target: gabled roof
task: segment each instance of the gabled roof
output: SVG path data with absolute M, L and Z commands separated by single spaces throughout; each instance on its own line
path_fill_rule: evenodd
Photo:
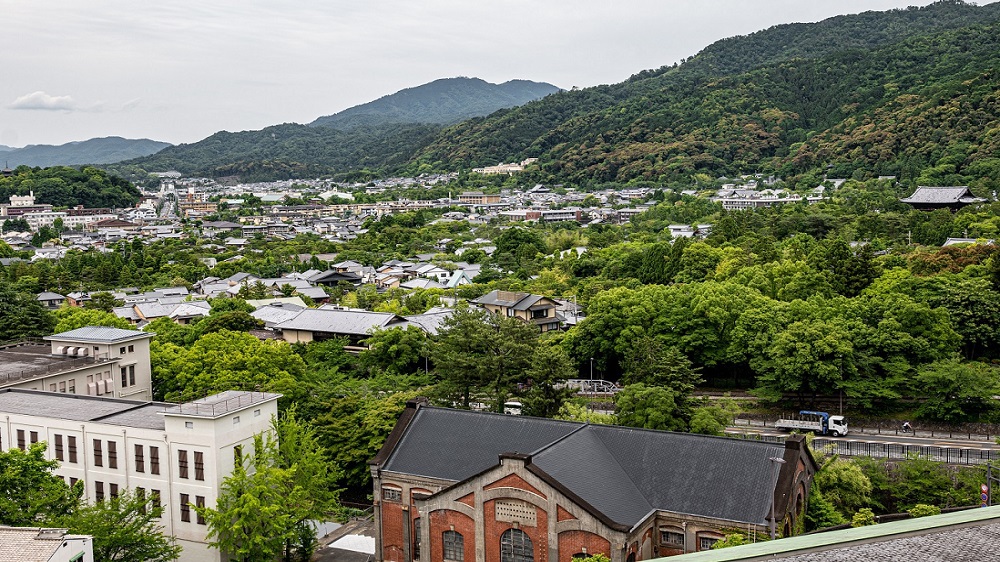
M 392 313 L 329 309 L 304 309 L 295 317 L 275 325 L 275 328 L 360 336 L 370 334 L 371 330 L 385 328 L 398 324 L 403 324 L 407 321 L 402 317 Z
M 391 439 L 372 463 L 380 463 L 383 471 L 461 482 L 497 465 L 499 456 L 508 452 L 528 455 L 533 466 L 615 523 L 630 528 L 655 510 L 697 515 L 744 523 L 765 524 L 777 475 L 771 457 L 784 457 L 784 444 L 640 429 L 448 409 L 424 406 L 415 409 L 398 438 Z
M 489 305 L 500 306 L 517 310 L 527 310 L 533 306 L 544 300 L 550 302 L 542 304 L 550 304 L 556 307 L 556 303 L 547 297 L 526 293 L 495 290 L 477 299 L 470 301 L 480 305 Z
M 967 186 L 941 187 L 924 187 L 922 186 L 917 188 L 913 194 L 907 198 L 900 199 L 901 202 L 912 204 L 928 204 L 951 205 L 962 203 L 966 204 L 985 201 L 985 199 L 975 197 Z
M 65 299 L 66 297 L 57 293 L 51 292 L 43 292 L 38 294 L 36 300 L 40 301 L 59 300 Z

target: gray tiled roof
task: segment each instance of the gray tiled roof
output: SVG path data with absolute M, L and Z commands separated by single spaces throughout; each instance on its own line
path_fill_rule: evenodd
M 391 325 L 406 322 L 403 318 L 392 313 L 364 312 L 349 310 L 321 309 L 304 309 L 298 315 L 275 326 L 275 328 L 352 335 L 368 335 L 372 329 L 387 327 Z
M 572 422 L 428 407 L 419 409 L 406 432 L 384 465 L 385 470 L 409 474 L 459 481 L 496 465 L 502 453 L 530 453 L 576 430 L 580 424 Z
M 36 527 L 26 528 L 19 528 L 0 526 L 0 560 L 16 560 L 20 562 L 48 562 L 60 548 L 66 535 L 66 529 L 52 529 L 50 533 L 44 533 L 40 535 L 41 528 Z
M 45 337 L 42 339 L 60 341 L 64 340 L 73 341 L 79 341 L 101 343 L 112 343 L 134 339 L 138 337 L 150 337 L 154 334 L 135 330 L 130 330 L 108 327 L 89 326 Z
M 124 413 L 149 405 L 155 406 L 157 412 L 172 404 L 154 403 L 38 391 L 18 390 L 0 390 L 0 413 L 22 414 L 77 421 L 94 421 Z M 147 427 L 153 423 L 155 428 L 164 428 L 162 416 L 157 415 L 155 419 L 148 419 L 137 427 Z M 135 418 L 138 413 L 132 413 L 127 417 L 119 417 L 118 421 Z M 128 425 L 124 423 L 101 420 L 101 422 L 116 425 Z
M 776 465 L 767 459 L 783 456 L 785 445 L 706 436 L 476 412 L 428 407 L 419 408 L 382 468 L 386 470 L 459 482 L 497 464 L 500 453 L 531 453 L 533 464 L 613 521 L 629 527 L 639 522 L 653 509 L 699 515 L 746 523 L 765 524 L 776 478 Z
M 1000 540 L 1000 522 L 988 525 L 962 528 L 916 536 L 905 537 L 867 544 L 846 545 L 821 552 L 801 554 L 780 558 L 788 562 L 937 562 L 941 561 L 954 562 L 978 562 L 997 559 Z
M 918 187 L 910 197 L 900 200 L 905 203 L 946 204 L 951 204 L 959 202 L 973 202 L 983 200 L 974 197 L 967 186 L 956 186 L 952 187 Z

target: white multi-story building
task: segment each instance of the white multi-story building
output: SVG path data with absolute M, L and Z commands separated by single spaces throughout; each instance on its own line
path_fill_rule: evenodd
M 277 414 L 278 394 L 229 391 L 184 404 L 174 404 L 7 388 L 0 390 L 0 449 L 25 448 L 36 442 L 47 441 L 47 457 L 60 462 L 56 473 L 72 485 L 82 480 L 88 500 L 98 501 L 118 495 L 124 489 L 158 500 L 165 508 L 162 523 L 165 534 L 174 536 L 183 549 L 182 562 L 221 561 L 225 556 L 207 546 L 207 526 L 194 510 L 193 505 L 215 505 L 222 482 L 244 455 L 252 453 L 253 435 L 269 431 L 272 417 Z
M 16 388 L 95 396 L 111 396 L 136 400 L 152 400 L 152 392 L 149 342 L 155 334 L 136 330 L 89 326 L 45 337 L 42 341 L 25 341 L 0 345 L 0 388 Z

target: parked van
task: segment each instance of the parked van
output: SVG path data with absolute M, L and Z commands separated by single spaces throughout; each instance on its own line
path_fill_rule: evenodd
M 518 401 L 507 401 L 504 405 L 504 414 L 509 415 L 522 415 L 522 403 Z

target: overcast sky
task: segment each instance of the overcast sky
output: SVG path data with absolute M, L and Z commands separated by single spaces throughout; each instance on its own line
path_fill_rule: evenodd
M 174 143 L 192 143 L 220 130 L 241 131 L 287 122 L 304 123 L 403 89 L 446 77 L 471 76 L 497 83 L 517 78 L 548 82 L 565 89 L 618 82 L 637 72 L 677 62 L 721 38 L 745 34 L 783 23 L 817 21 L 835 15 L 931 3 L 926 0 L 484 0 L 169 0 L 165 2 L 137 2 L 133 0 L 0 0 L 0 59 L 3 63 L 0 81 L 0 144 L 19 147 L 29 144 L 55 144 L 106 136 L 153 139 Z

